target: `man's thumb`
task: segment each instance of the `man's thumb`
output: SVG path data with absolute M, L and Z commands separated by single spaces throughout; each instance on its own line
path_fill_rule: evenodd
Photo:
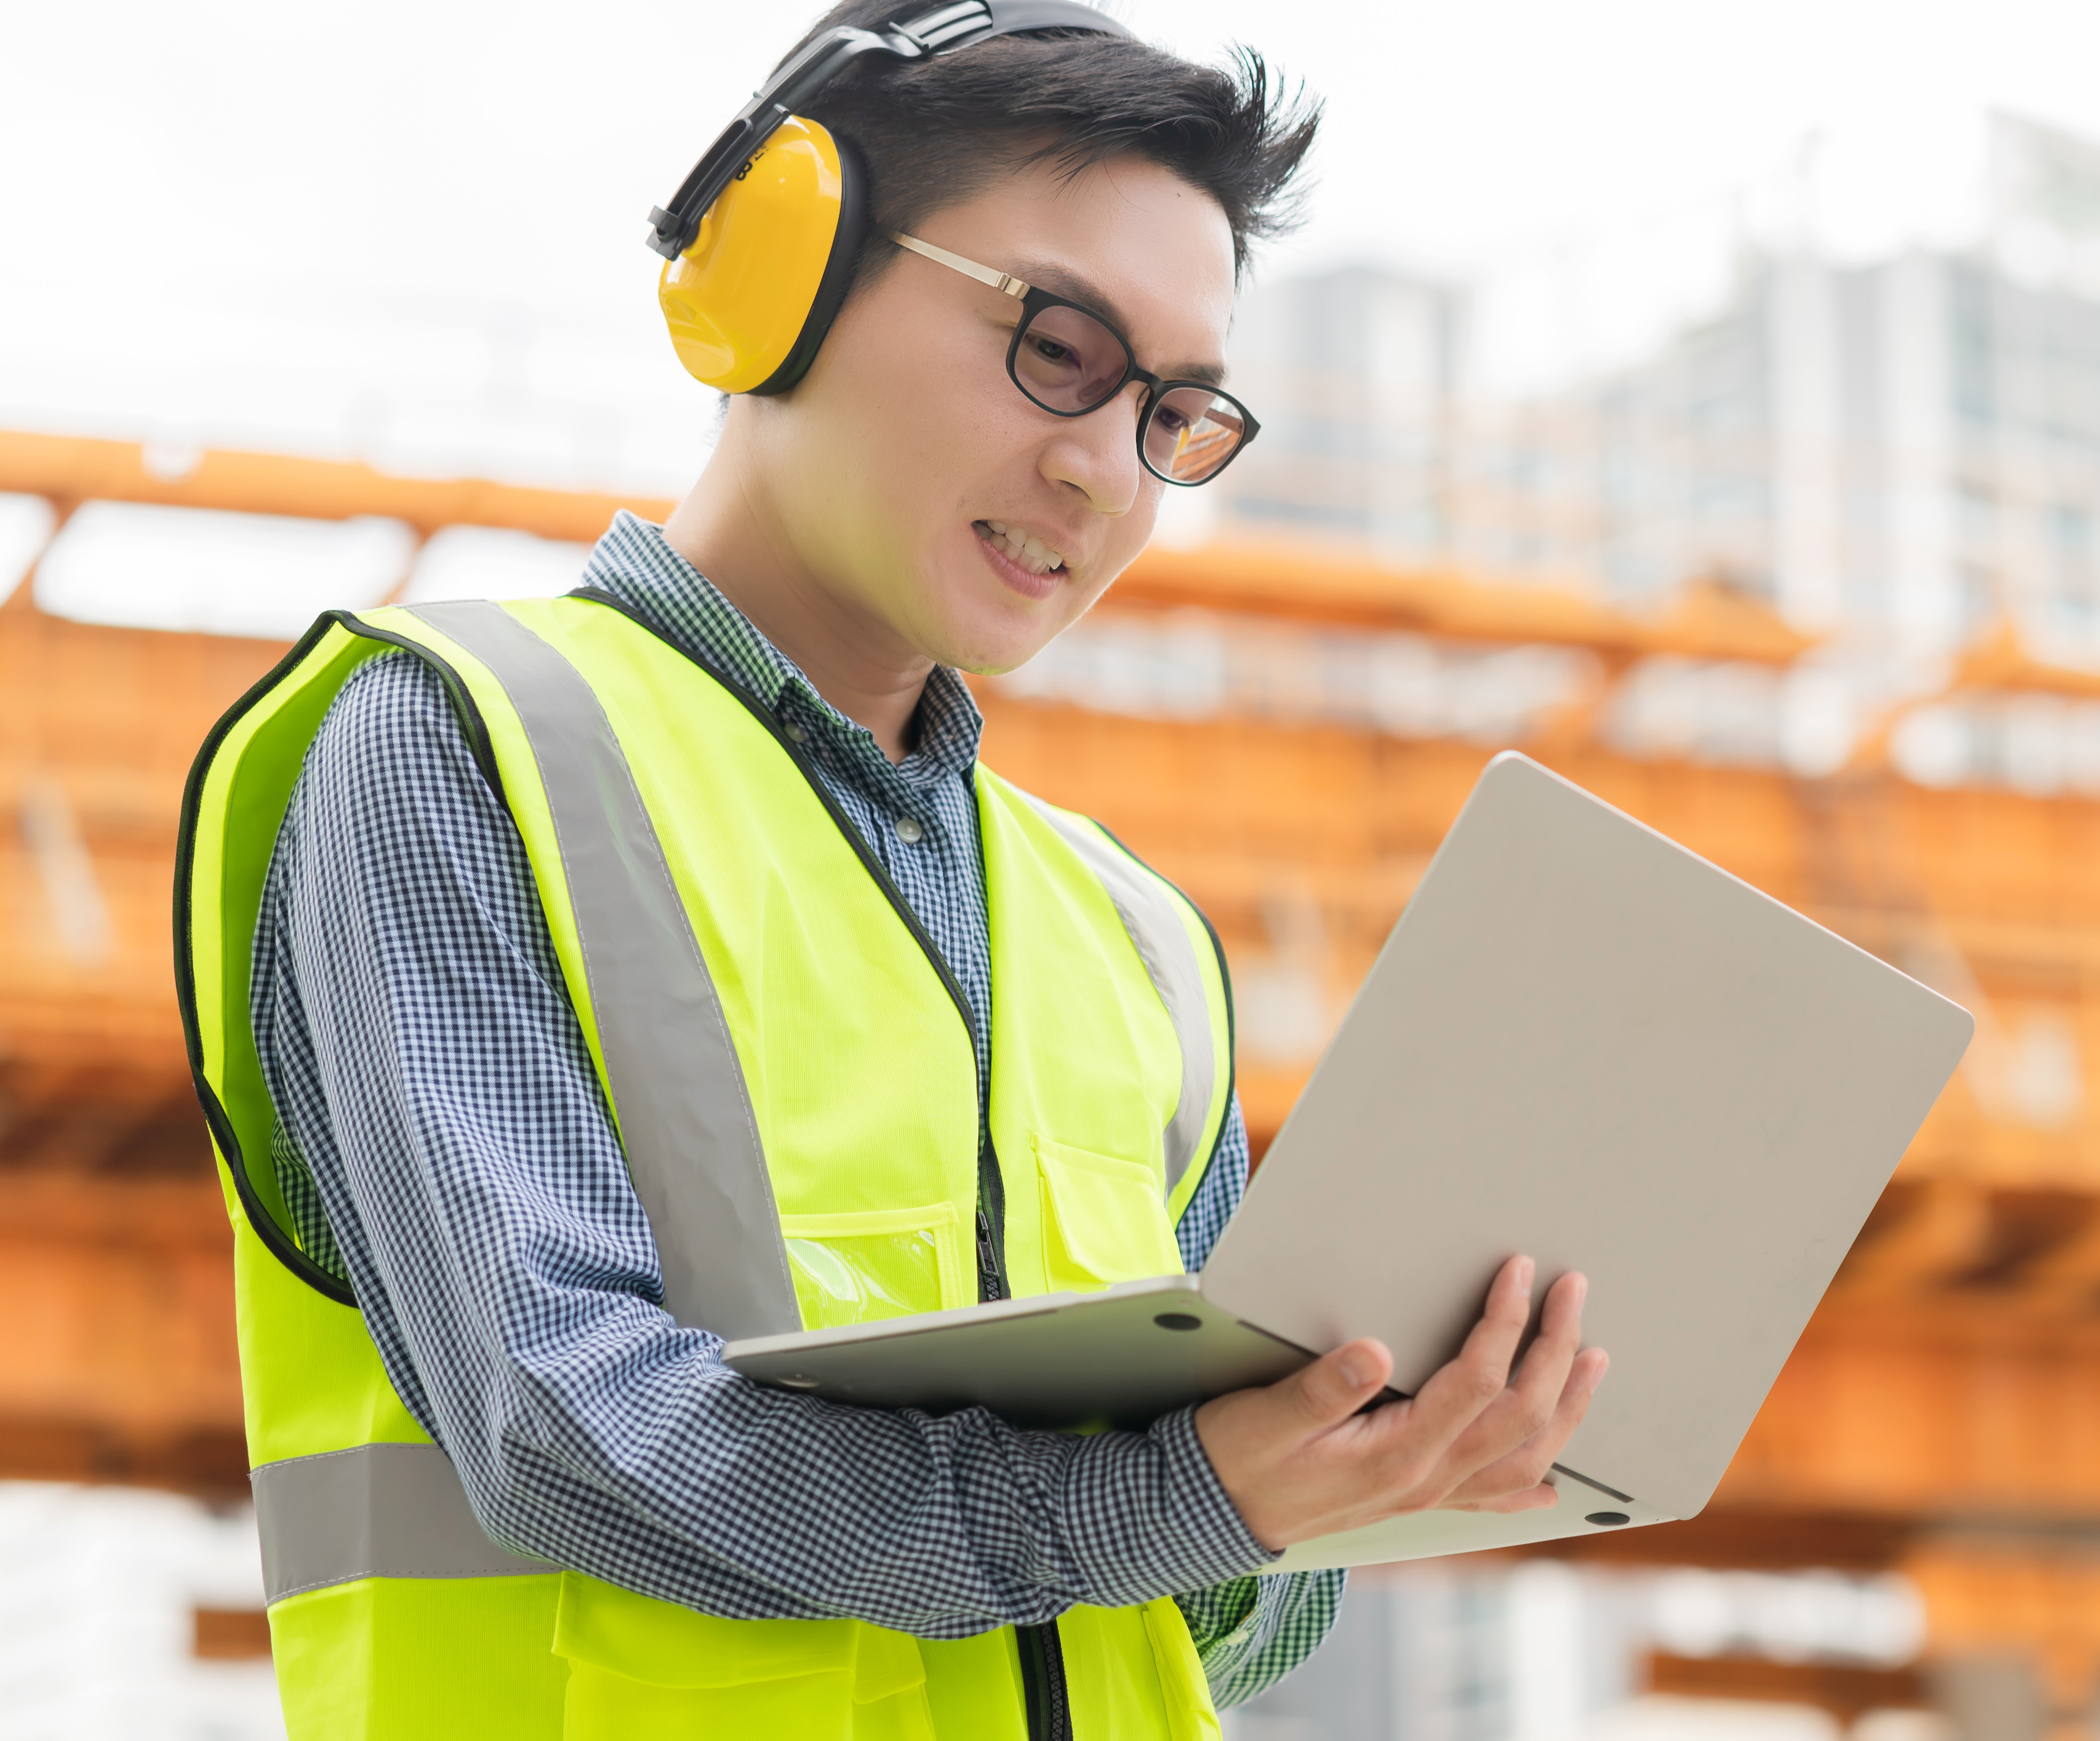
M 1293 1380 L 1297 1409 L 1309 1426 L 1324 1426 L 1345 1421 L 1383 1386 L 1391 1374 L 1392 1358 L 1382 1343 L 1365 1338 L 1346 1344 L 1304 1369 Z

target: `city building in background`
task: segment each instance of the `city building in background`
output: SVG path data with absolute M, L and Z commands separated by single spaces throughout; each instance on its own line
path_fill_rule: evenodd
M 1232 351 L 1233 383 L 1263 421 L 1260 435 L 1214 487 L 1222 533 L 1286 540 L 1305 535 L 1357 543 L 1378 553 L 1414 557 L 1445 549 L 1451 540 L 1451 492 L 1464 390 L 1466 298 L 1456 289 L 1385 271 L 1356 267 L 1279 282 L 1249 294 L 1234 323 Z
M 2100 299 L 2022 284 L 1982 255 L 1921 254 L 1842 269 L 1803 254 L 1747 260 L 1731 305 L 1639 364 L 1573 394 L 1503 415 L 1465 469 L 1491 481 L 1462 536 L 1480 557 L 1593 575 L 1609 596 L 1627 601 L 1661 597 L 1691 576 L 1710 575 L 1771 602 L 1795 624 L 1904 655 L 1947 655 L 2006 616 L 2058 655 L 2093 659 L 2100 645 Z
M 1343 1617 L 1322 1651 L 1286 1683 L 1226 1717 L 1226 1741 L 1945 1741 L 1948 1729 L 1917 1666 L 1927 1624 L 1916 1585 L 1899 1576 L 1820 1571 L 1780 1574 L 1691 1567 L 1605 1570 L 1541 1558 L 1508 1562 L 1493 1557 L 1361 1569 L 1352 1574 Z M 1762 1699 L 1742 1697 L 1751 1677 L 1762 1677 Z
M 262 1580 L 253 1512 L 243 1503 L 208 1505 L 193 1496 L 115 1486 L 0 1481 L 0 1734 L 11 1741 L 281 1741 L 285 1733 L 261 1616 Z
M 1501 402 L 1471 388 L 1464 291 L 1391 271 L 1353 268 L 1255 288 L 1235 333 L 1235 372 L 1265 420 L 1261 438 L 1220 483 L 1223 534 L 1349 543 L 1387 558 L 1584 582 L 1617 603 L 1657 605 L 1701 580 L 1771 602 L 1792 624 L 1868 655 L 1915 663 L 1951 655 L 2003 620 L 2054 658 L 2100 664 L 2100 148 L 2000 117 L 1996 130 L 1994 233 L 1966 252 L 1917 251 L 1868 264 L 1835 265 L 1803 246 L 1745 249 L 1727 302 L 1642 357 L 1560 392 Z

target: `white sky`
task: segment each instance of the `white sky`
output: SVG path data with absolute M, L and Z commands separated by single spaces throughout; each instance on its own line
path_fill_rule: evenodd
M 705 451 L 713 403 L 677 371 L 657 323 L 642 220 L 795 33 L 804 8 L 705 0 L 600 0 L 593 5 L 220 0 L 213 4 L 77 3 L 10 7 L 0 27 L 0 423 L 361 455 L 397 467 L 672 487 Z M 1122 0 L 1117 10 L 1145 34 L 1200 55 L 1237 37 L 1255 43 L 1329 99 L 1312 224 L 1267 262 L 1268 274 L 1365 257 L 1484 284 L 1482 362 L 1491 380 L 1538 381 L 1634 348 L 1718 295 L 1738 239 L 1806 236 L 1851 256 L 1974 232 L 1987 108 L 1996 105 L 2100 136 L 2100 4 L 2090 0 Z

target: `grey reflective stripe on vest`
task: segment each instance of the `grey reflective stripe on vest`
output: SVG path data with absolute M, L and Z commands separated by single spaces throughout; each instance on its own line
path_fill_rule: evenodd
M 1183 1061 L 1183 1076 L 1178 1106 L 1164 1133 L 1166 1180 L 1170 1193 L 1198 1156 L 1219 1069 L 1200 959 L 1173 898 L 1155 879 L 1095 828 L 1063 814 L 1024 792 L 1034 809 L 1075 849 L 1106 890 L 1165 1007 L 1178 1038 Z
M 716 991 L 628 764 L 598 699 L 580 673 L 553 646 L 496 604 L 473 602 L 416 606 L 413 614 L 476 657 L 501 684 L 524 727 L 548 800 L 572 906 L 607 1078 L 632 1179 L 655 1236 L 667 1310 L 677 1321 L 734 1339 L 789 1332 L 802 1328 L 770 1183 L 744 1081 Z
M 491 1541 L 477 1522 L 457 1474 L 443 1452 L 434 1444 L 377 1443 L 267 1465 L 250 1472 L 262 1549 L 266 1604 L 307 1591 L 369 1577 L 446 1579 L 547 1574 L 559 1570 L 553 1564 L 510 1554 Z

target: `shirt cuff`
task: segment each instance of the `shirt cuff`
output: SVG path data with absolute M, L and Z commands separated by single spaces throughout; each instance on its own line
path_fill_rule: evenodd
M 1249 1576 L 1194 1591 L 1177 1593 L 1176 1599 L 1182 1609 L 1200 1658 L 1208 1664 L 1214 1652 L 1239 1652 L 1255 1642 L 1260 1626 L 1262 1586 L 1274 1580 Z
M 1144 1435 L 1107 1432 L 1084 1440 L 1070 1471 L 1070 1539 L 1074 1545 L 1080 1582 L 1102 1607 L 1135 1603 L 1243 1577 L 1281 1558 L 1264 1548 L 1250 1532 L 1211 1465 L 1194 1427 L 1193 1408 L 1164 1417 Z

